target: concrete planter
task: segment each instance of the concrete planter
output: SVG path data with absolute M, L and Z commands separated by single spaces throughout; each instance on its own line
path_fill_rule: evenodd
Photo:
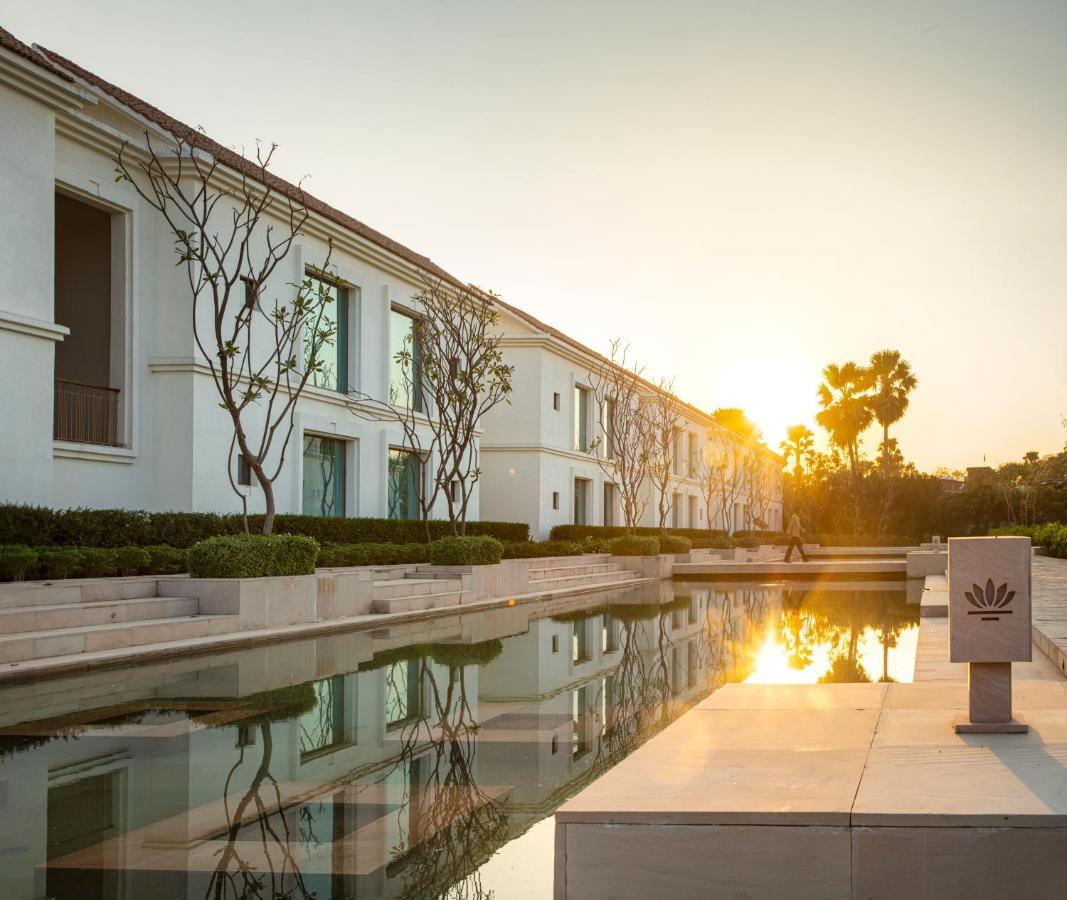
M 947 553 L 943 551 L 911 551 L 906 554 L 907 578 L 922 578 L 928 575 L 934 575 L 945 574 L 947 566 Z
M 663 579 L 672 577 L 675 556 L 670 554 L 660 554 L 653 556 L 613 556 L 612 560 L 618 563 L 626 569 L 638 573 L 643 577 Z
M 192 578 L 169 582 L 160 582 L 158 587 L 160 596 L 197 597 L 201 614 L 221 614 L 238 616 L 240 630 L 268 628 L 316 621 L 316 575 L 246 579 L 200 579 Z

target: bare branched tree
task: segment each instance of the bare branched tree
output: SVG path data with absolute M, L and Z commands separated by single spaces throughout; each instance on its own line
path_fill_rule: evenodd
M 419 514 L 430 540 L 429 521 L 439 498 L 443 497 L 454 535 L 464 535 L 469 505 L 481 475 L 478 439 L 481 419 L 499 404 L 511 401 L 513 367 L 506 363 L 501 349 L 502 333 L 498 328 L 494 294 L 486 294 L 474 287 L 460 288 L 427 276 L 420 292 L 412 298 L 414 306 L 411 329 L 392 362 L 388 401 L 362 394 L 350 395 L 357 413 L 370 408 L 377 417 L 396 420 L 403 432 L 403 448 L 428 467 L 424 477 L 415 479 L 414 492 Z M 390 479 L 405 477 L 405 472 L 390 472 Z
M 636 528 L 647 504 L 647 498 L 644 490 L 648 475 L 649 423 L 642 401 L 642 370 L 629 359 L 629 348 L 616 338 L 611 343 L 610 360 L 596 366 L 590 371 L 590 382 L 599 416 L 596 436 L 590 446 L 590 453 L 594 454 L 602 471 L 616 485 L 625 526 L 630 533 Z
M 682 409 L 680 401 L 674 392 L 673 381 L 661 381 L 657 390 L 645 403 L 645 414 L 648 418 L 648 466 L 649 476 L 656 493 L 657 501 L 658 526 L 664 534 L 667 530 L 667 519 L 672 507 L 672 487 L 677 455 L 676 444 L 682 420 Z
M 722 426 L 714 425 L 708 433 L 704 459 L 701 464 L 702 489 L 709 504 L 709 524 L 711 519 L 711 500 L 713 499 L 724 529 L 729 535 L 734 532 L 733 512 L 735 504 L 743 494 L 745 485 L 745 456 L 747 452 L 733 433 Z
M 774 474 L 760 446 L 754 446 L 745 457 L 745 483 L 749 518 L 752 526 L 760 531 L 767 530 L 767 518 L 773 494 L 773 482 Z
M 263 492 L 265 503 L 263 533 L 271 533 L 276 509 L 274 483 L 283 468 L 294 428 L 296 403 L 308 382 L 322 366 L 321 350 L 334 341 L 337 326 L 327 313 L 332 297 L 309 279 L 287 286 L 283 296 L 269 301 L 265 296 L 268 283 L 310 218 L 301 191 L 295 199 L 274 192 L 268 171 L 276 146 L 258 151 L 249 171 L 227 169 L 193 140 L 174 135 L 174 142 L 159 147 L 147 132 L 145 153 L 124 142 L 117 155 L 117 179 L 130 183 L 141 198 L 161 215 L 173 238 L 179 266 L 184 266 L 193 300 L 192 320 L 195 343 L 211 374 L 222 407 L 230 417 L 233 433 L 227 463 L 229 482 L 242 501 L 247 531 L 247 499 L 236 483 L 233 461 L 234 453 L 244 460 Z M 329 265 L 329 250 L 321 268 Z

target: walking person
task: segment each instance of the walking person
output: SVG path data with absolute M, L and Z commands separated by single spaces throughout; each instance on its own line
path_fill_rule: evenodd
M 808 558 L 804 551 L 801 538 L 802 536 L 802 530 L 800 518 L 795 511 L 791 516 L 787 528 L 788 542 L 784 562 L 791 563 L 791 556 L 794 546 L 799 552 L 803 562 L 807 562 Z

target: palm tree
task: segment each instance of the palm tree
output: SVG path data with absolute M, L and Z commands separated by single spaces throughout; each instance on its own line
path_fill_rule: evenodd
M 795 424 L 787 427 L 786 439 L 781 442 L 780 448 L 787 460 L 793 455 L 795 462 L 794 474 L 798 477 L 802 474 L 803 464 L 802 460 L 811 456 L 814 444 L 814 434 L 808 427 L 802 424 Z
M 823 380 L 818 389 L 819 402 L 822 408 L 816 415 L 816 421 L 828 432 L 831 442 L 847 453 L 853 480 L 859 476 L 859 437 L 872 422 L 874 415 L 870 405 L 870 396 L 867 392 L 871 386 L 871 378 L 868 369 L 850 361 L 843 364 L 828 364 L 823 371 Z
M 881 459 L 884 472 L 888 473 L 893 457 L 889 434 L 889 426 L 901 420 L 909 405 L 909 394 L 919 385 L 909 363 L 903 359 L 899 351 L 886 349 L 876 352 L 871 357 L 869 371 L 872 384 L 872 394 L 870 400 L 871 411 L 883 430 Z

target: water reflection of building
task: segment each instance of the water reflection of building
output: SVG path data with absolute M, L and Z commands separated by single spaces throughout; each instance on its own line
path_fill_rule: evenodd
M 480 896 L 479 868 L 491 854 L 724 681 L 744 679 L 752 670 L 762 637 L 784 623 L 782 590 L 753 585 L 666 584 L 649 589 L 558 600 L 535 611 L 520 607 L 232 653 L 205 662 L 190 660 L 0 690 L 0 796 L 5 804 L 0 824 L 0 896 L 16 898 L 206 896 L 431 897 L 460 882 L 466 896 Z M 823 616 L 842 614 L 829 599 L 814 611 Z

